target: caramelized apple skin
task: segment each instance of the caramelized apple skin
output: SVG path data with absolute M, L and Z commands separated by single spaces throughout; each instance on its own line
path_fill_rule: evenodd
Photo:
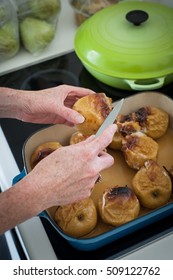
M 148 106 L 138 109 L 135 113 L 135 120 L 138 121 L 141 127 L 145 134 L 154 139 L 158 139 L 159 138 L 165 134 L 168 127 L 169 121 L 169 117 L 168 113 L 159 108 L 152 106 Z
M 133 191 L 128 187 L 127 186 L 123 187 L 116 186 L 112 188 L 105 191 L 100 199 L 99 198 L 98 204 L 99 212 L 101 217 L 104 222 L 110 225 L 115 226 L 119 226 L 132 220 L 136 218 L 139 214 L 140 208 L 140 204 L 138 199 Z
M 145 161 L 149 160 L 150 159 L 156 160 L 157 158 L 159 147 L 157 142 L 143 133 L 139 132 L 128 135 L 123 139 L 122 144 L 122 150 L 126 161 L 129 166 L 130 167 L 134 169 L 138 170 L 144 165 Z

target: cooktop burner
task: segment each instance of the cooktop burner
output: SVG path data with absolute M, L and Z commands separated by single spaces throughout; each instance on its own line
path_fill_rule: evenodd
M 31 66 L 0 77 L 0 86 L 19 89 L 36 90 L 47 88 L 62 84 L 70 84 L 76 86 L 87 87 L 97 92 L 104 92 L 115 101 L 115 100 L 135 94 L 135 91 L 126 91 L 110 87 L 98 81 L 92 76 L 88 72 L 81 63 L 74 52 L 72 52 L 59 57 Z M 157 235 L 169 230 L 170 224 L 170 220 L 166 219 L 162 222 L 157 223 L 146 228 L 145 232 L 143 231 L 139 231 L 132 234 L 128 238 L 123 238 L 120 240 L 93 252 L 81 252 L 71 247 L 53 228 L 44 218 L 42 221 L 46 231 L 58 258 L 63 259 L 92 259 L 103 259 L 121 256 L 122 251 L 126 252 L 137 245 L 136 244 L 147 242 Z M 47 126 L 45 125 L 34 124 L 28 123 L 24 123 L 20 121 L 11 119 L 0 119 L 0 124 L 20 170 L 21 172 L 23 168 L 22 149 L 25 142 L 30 135 L 39 129 Z M 173 88 L 173 84 L 170 84 L 159 90 L 159 91 L 171 97 L 171 95 Z
M 80 83 L 78 77 L 71 72 L 66 70 L 60 69 L 47 69 L 45 70 L 39 71 L 33 74 L 24 80 L 24 81 L 21 86 L 20 89 L 27 90 L 39 90 L 47 88 L 53 87 L 64 84 L 79 86 L 80 86 Z

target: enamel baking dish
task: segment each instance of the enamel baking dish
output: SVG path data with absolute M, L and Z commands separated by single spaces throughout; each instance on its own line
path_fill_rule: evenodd
M 66 239 L 73 247 L 79 250 L 88 251 L 94 250 L 121 238 L 129 235 L 139 229 L 143 229 L 148 225 L 160 220 L 173 214 L 173 197 L 171 197 L 170 201 L 165 205 L 154 210 L 143 211 L 136 219 L 121 226 L 115 228 L 104 225 L 99 226 L 99 230 L 95 230 L 86 236 L 81 238 L 75 238 L 64 233 L 54 221 L 53 217 L 56 207 L 46 210 L 38 215 L 47 219 L 60 235 Z M 152 105 L 166 110 L 170 117 L 169 128 L 170 134 L 169 139 L 166 140 L 166 144 L 164 144 L 164 138 L 160 140 L 159 144 L 161 147 L 160 158 L 157 159 L 159 163 L 166 166 L 169 169 L 173 163 L 173 158 L 171 158 L 173 151 L 172 142 L 173 144 L 173 100 L 161 93 L 153 92 L 141 92 L 125 99 L 121 113 L 126 114 L 147 105 Z M 38 131 L 28 138 L 23 147 L 23 152 L 24 170 L 14 178 L 13 183 L 14 184 L 25 176 L 31 170 L 30 163 L 30 157 L 36 147 L 45 142 L 50 141 L 58 141 L 63 145 L 68 145 L 70 137 L 75 130 L 75 128 L 71 128 L 64 125 L 53 125 Z M 113 171 L 108 169 L 102 173 L 103 182 L 95 185 L 98 190 L 103 188 L 105 182 L 109 180 L 115 184 L 123 185 L 126 184 L 125 177 L 126 179 L 126 169 L 121 167 L 116 160 L 115 166 L 111 167 Z M 112 177 L 115 171 L 119 174 L 113 178 Z M 104 180 L 104 176 L 108 176 L 106 180 Z

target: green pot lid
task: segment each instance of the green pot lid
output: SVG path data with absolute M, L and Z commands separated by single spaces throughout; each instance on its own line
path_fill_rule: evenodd
M 159 77 L 164 76 L 173 72 L 173 9 L 164 5 L 146 2 L 125 1 L 108 7 L 98 12 L 83 23 L 78 29 L 75 36 L 75 40 L 74 44 L 76 53 L 80 60 L 94 70 L 110 76 L 130 79 Z

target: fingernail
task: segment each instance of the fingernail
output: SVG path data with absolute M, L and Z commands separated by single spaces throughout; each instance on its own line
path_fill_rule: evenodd
M 76 118 L 76 120 L 78 123 L 82 123 L 86 120 L 85 119 L 82 115 L 78 115 Z

